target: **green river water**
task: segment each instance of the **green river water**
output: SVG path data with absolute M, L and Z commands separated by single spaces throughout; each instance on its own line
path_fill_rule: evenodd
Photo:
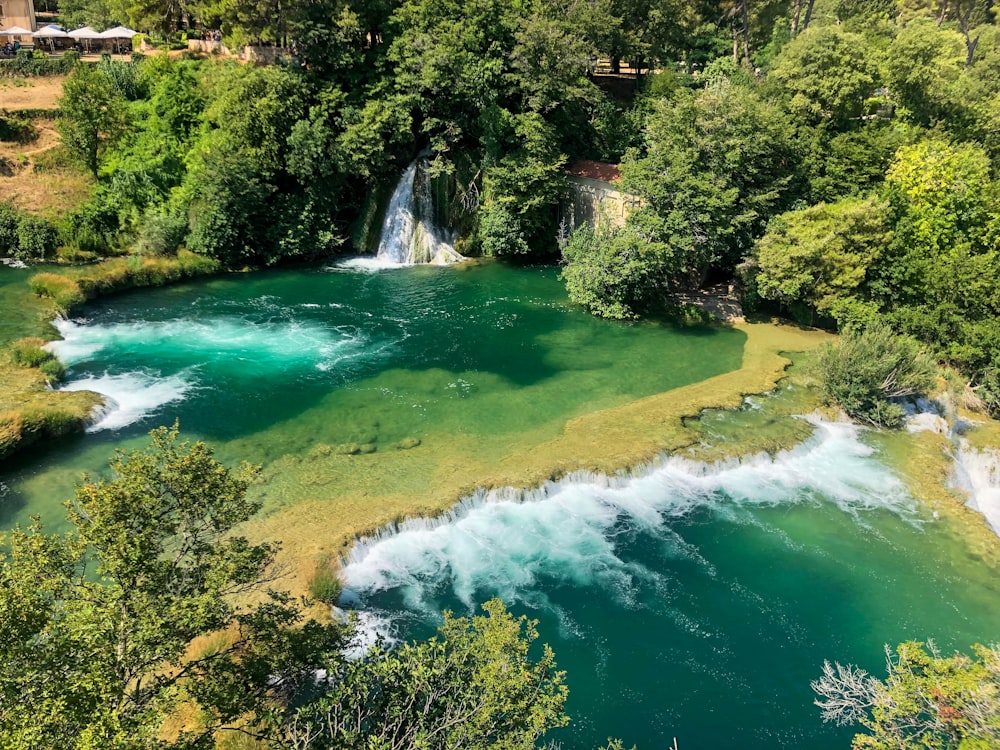
M 1000 629 L 998 572 L 967 552 L 914 502 L 862 432 L 849 425 L 795 421 L 806 441 L 789 452 L 710 465 L 672 456 L 625 477 L 575 475 L 532 491 L 477 492 L 440 520 L 415 522 L 359 543 L 347 561 L 345 606 L 359 608 L 368 629 L 394 638 L 428 635 L 444 606 L 465 614 L 493 594 L 534 618 L 569 676 L 571 725 L 553 736 L 567 748 L 593 748 L 612 735 L 645 750 L 668 747 L 676 736 L 681 749 L 742 747 L 847 748 L 852 731 L 822 725 L 809 686 L 825 658 L 858 663 L 881 674 L 882 643 L 933 637 L 944 650 L 997 639 Z M 212 441 L 222 459 L 284 466 L 282 505 L 323 493 L 303 478 L 327 451 L 360 450 L 359 461 L 397 454 L 400 443 L 422 441 L 406 453 L 418 457 L 449 445 L 475 444 L 487 463 L 521 443 L 557 435 L 569 418 L 738 369 L 746 335 L 731 328 L 612 324 L 569 307 L 555 270 L 472 264 L 453 268 L 408 268 L 375 273 L 344 269 L 281 271 L 211 280 L 116 297 L 86 308 L 85 319 L 61 322 L 57 353 L 70 366 L 66 387 L 97 389 L 115 401 L 88 435 L 11 461 L 1 474 L 0 525 L 9 526 L 39 512 L 53 529 L 81 471 L 99 473 L 113 447 L 139 445 L 147 429 L 179 419 L 184 434 Z M 756 401 L 743 411 L 712 415 L 710 430 L 754 430 Z M 416 470 L 391 479 L 400 491 L 419 492 L 430 480 Z

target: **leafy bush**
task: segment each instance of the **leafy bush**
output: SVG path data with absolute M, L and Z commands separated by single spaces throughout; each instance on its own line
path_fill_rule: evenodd
M 586 224 L 574 231 L 563 251 L 565 267 L 560 277 L 565 281 L 570 298 L 593 313 L 602 317 L 621 319 L 636 318 L 639 310 L 648 306 L 665 287 L 666 279 L 662 268 L 663 246 L 656 243 L 648 243 L 635 232 L 618 229 L 593 229 Z
M 319 602 L 330 604 L 335 603 L 341 594 L 342 584 L 333 567 L 328 559 L 322 559 L 318 565 L 309 582 L 309 591 L 311 598 Z
M 74 56 L 66 55 L 60 58 L 51 58 L 44 52 L 40 50 L 30 50 L 22 48 L 14 58 L 9 60 L 0 60 L 0 77 L 61 75 L 69 72 L 77 63 L 79 58 Z
M 40 273 L 32 277 L 29 281 L 29 285 L 33 293 L 39 296 L 50 297 L 61 310 L 68 311 L 85 301 L 85 296 L 79 285 L 73 280 L 61 275 L 52 273 Z
M 156 255 L 165 255 L 175 252 L 184 239 L 187 233 L 187 222 L 185 217 L 177 215 L 165 210 L 154 210 L 146 213 L 140 227 L 137 246 L 140 252 Z
M 838 346 L 827 344 L 823 351 L 819 362 L 822 385 L 827 397 L 841 406 L 852 418 L 878 426 L 897 427 L 902 423 L 904 411 L 897 399 L 925 394 L 935 386 L 936 364 L 915 339 L 895 334 L 889 326 L 882 322 L 876 322 L 861 331 L 846 330 Z
M 502 206 L 495 205 L 481 210 L 479 230 L 483 255 L 491 256 L 505 256 L 526 255 L 531 251 L 525 239 L 523 231 L 518 218 Z
M 43 348 L 44 340 L 39 338 L 30 337 L 28 338 L 23 338 L 11 344 L 9 351 L 11 359 L 14 363 L 24 367 L 37 367 L 47 360 L 53 358 L 52 354 Z
M 10 202 L 0 201 L 0 255 L 7 256 L 12 256 L 17 252 L 18 246 L 18 229 L 20 221 L 20 213 Z
M 59 234 L 55 226 L 46 220 L 20 211 L 8 202 L 0 202 L 0 255 L 12 256 L 21 260 L 45 259 L 53 254 L 58 244 Z
M 41 370 L 50 382 L 60 381 L 65 372 L 64 368 L 53 353 L 43 348 L 45 343 L 43 339 L 31 337 L 21 339 L 13 343 L 9 348 L 10 357 L 12 362 L 22 367 L 33 367 Z
M 15 117 L 11 115 L 0 114 L 0 141 L 15 142 L 21 144 L 27 143 L 37 138 L 37 131 L 29 120 L 19 117 Z
M 53 254 L 58 244 L 59 234 L 55 226 L 50 222 L 42 218 L 29 215 L 22 215 L 18 227 L 18 248 L 15 255 L 22 260 L 47 258 Z

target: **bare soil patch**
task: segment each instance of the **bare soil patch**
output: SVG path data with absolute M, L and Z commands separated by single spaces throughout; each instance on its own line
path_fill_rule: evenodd
M 60 159 L 51 157 L 59 152 L 60 140 L 54 120 L 38 119 L 32 121 L 35 134 L 29 142 L 21 143 L 0 141 L 0 198 L 13 201 L 18 207 L 56 220 L 67 211 L 90 197 L 94 183 L 90 177 L 75 167 L 60 165 Z
M 67 76 L 51 76 L 24 78 L 0 79 L 0 110 L 7 110 L 11 112 L 24 109 L 58 109 L 57 99 L 62 95 L 63 82 Z

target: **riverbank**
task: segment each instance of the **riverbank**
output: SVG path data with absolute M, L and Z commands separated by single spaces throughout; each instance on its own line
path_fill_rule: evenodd
M 49 323 L 59 315 L 67 315 L 88 300 L 129 289 L 165 285 L 186 279 L 218 273 L 218 262 L 182 250 L 174 257 L 125 256 L 106 260 L 91 266 L 71 267 L 35 274 L 28 280 L 18 279 L 15 284 L 24 284 L 23 288 L 14 288 L 14 284 L 4 284 L 4 307 L 29 312 L 8 330 L 4 330 L 4 347 L 0 352 L 0 460 L 8 459 L 24 449 L 41 441 L 52 441 L 83 432 L 104 400 L 99 394 L 86 391 L 61 391 L 52 389 L 49 377 L 39 367 L 16 362 L 12 348 L 18 337 L 56 338 L 56 333 Z

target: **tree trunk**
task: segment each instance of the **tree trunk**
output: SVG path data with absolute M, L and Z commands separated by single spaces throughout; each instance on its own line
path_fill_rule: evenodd
M 793 10 L 791 24 L 791 34 L 793 37 L 797 34 L 799 25 L 801 10 L 801 0 L 794 0 Z
M 621 58 L 617 55 L 612 55 L 610 59 L 610 65 L 611 73 L 616 75 L 620 73 Z
M 814 2 L 816 0 L 808 0 L 806 8 L 806 12 L 801 27 L 801 31 L 805 31 L 807 28 L 810 22 L 813 10 Z
M 748 4 L 749 0 L 742 0 L 741 4 L 742 14 L 743 53 L 746 66 L 750 68 L 749 43 L 749 23 Z
M 972 65 L 976 48 L 979 40 L 979 35 L 974 40 L 970 36 L 969 26 L 972 12 L 975 6 L 975 0 L 970 0 L 969 5 L 965 12 L 959 16 L 960 28 L 965 40 L 967 51 L 967 56 L 965 66 L 966 70 Z
M 948 13 L 949 7 L 949 0 L 942 0 L 941 7 L 937 21 L 937 25 L 940 27 L 946 19 Z

